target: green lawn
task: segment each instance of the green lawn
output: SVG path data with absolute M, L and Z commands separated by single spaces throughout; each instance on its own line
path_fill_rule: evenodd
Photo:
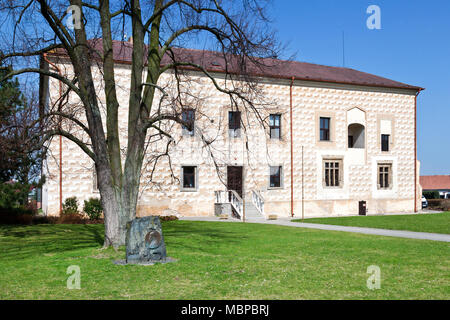
M 348 226 L 366 227 L 399 230 L 403 230 L 435 233 L 450 234 L 450 212 L 442 212 L 444 213 L 428 214 L 398 215 L 374 216 L 362 216 L 342 217 L 320 218 L 312 218 L 303 220 L 308 223 L 313 223 Z M 302 222 L 298 219 L 293 222 Z
M 100 250 L 103 239 L 103 225 L 66 225 L 0 226 L 0 299 L 450 299 L 450 248 L 448 243 L 374 236 L 349 233 L 255 224 L 209 222 L 173 221 L 162 223 L 169 256 L 178 259 L 177 263 L 149 266 L 119 266 L 112 263 L 112 259 L 124 259 L 124 250 Z M 71 265 L 78 265 L 81 269 L 81 290 L 66 289 L 66 268 Z M 371 264 L 381 267 L 381 289 L 372 291 L 366 287 L 367 269 Z

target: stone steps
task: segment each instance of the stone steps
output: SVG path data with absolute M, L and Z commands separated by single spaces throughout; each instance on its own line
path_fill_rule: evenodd
M 255 218 L 262 217 L 262 216 L 257 209 L 250 200 L 246 199 L 245 204 L 245 214 L 246 218 Z

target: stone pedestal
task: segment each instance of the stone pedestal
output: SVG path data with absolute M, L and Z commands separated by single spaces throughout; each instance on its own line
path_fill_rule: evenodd
M 215 215 L 216 216 L 220 217 L 222 215 L 226 215 L 230 217 L 232 216 L 232 207 L 230 203 L 217 203 L 214 205 Z
M 127 224 L 126 243 L 126 263 L 131 264 L 146 264 L 154 262 L 165 262 L 166 258 L 166 249 L 160 221 L 159 217 L 155 216 L 151 216 L 147 217 L 137 218 Z

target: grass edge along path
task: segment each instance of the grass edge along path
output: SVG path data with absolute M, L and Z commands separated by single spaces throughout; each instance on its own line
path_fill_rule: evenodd
M 314 218 L 308 218 L 303 221 L 306 223 L 310 223 L 359 227 L 373 228 L 408 231 L 446 234 L 450 234 L 450 212 L 441 212 L 443 213 L 423 214 L 395 215 L 360 216 L 338 217 Z M 292 222 L 302 222 L 302 219 L 296 219 Z

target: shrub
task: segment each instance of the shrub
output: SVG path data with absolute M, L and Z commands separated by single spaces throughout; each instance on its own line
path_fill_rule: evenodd
M 48 224 L 99 224 L 103 223 L 103 219 L 91 220 L 85 218 L 82 214 L 78 213 L 69 213 L 63 214 L 59 216 L 53 216 L 33 215 L 31 211 L 24 208 L 0 208 L 0 224 L 15 225 L 25 225 Z
M 423 195 L 427 200 L 430 199 L 439 199 L 440 197 L 439 191 L 425 191 L 424 190 Z
M 67 197 L 62 205 L 62 213 L 63 215 L 70 214 L 78 214 L 78 201 L 76 197 L 69 197 L 68 199 Z
M 12 208 L 8 208 L 0 207 L 0 224 L 26 224 L 24 225 L 32 224 L 34 218 L 34 214 L 33 210 L 26 208 L 22 206 L 23 207 Z
M 162 221 L 171 221 L 178 220 L 178 217 L 171 215 L 167 216 L 159 216 L 161 222 Z
M 65 213 L 67 214 L 63 214 L 54 222 L 57 224 L 85 224 L 87 220 L 81 214 L 77 213 Z
M 24 205 L 26 205 L 28 194 L 30 190 L 30 185 L 24 184 L 16 182 L 18 183 L 0 183 L 0 207 L 5 208 L 18 208 Z
M 450 211 L 450 199 L 431 199 L 427 201 L 430 209 L 440 210 L 445 211 Z
M 86 201 L 85 199 L 84 204 L 84 206 L 83 210 L 91 220 L 96 220 L 100 219 L 102 212 L 102 207 L 100 199 L 96 198 L 90 198 L 90 199 Z

